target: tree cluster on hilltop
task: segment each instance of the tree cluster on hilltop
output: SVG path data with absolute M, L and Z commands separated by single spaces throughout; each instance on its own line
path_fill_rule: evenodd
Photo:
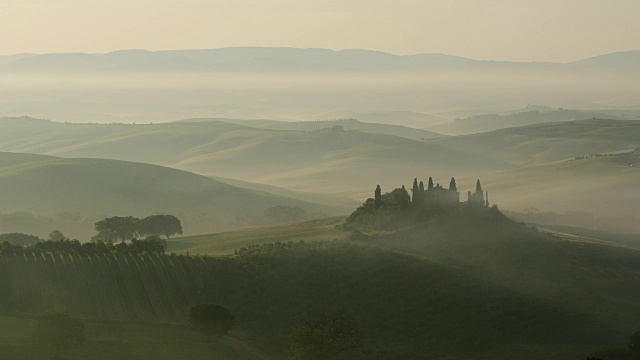
M 445 188 L 438 183 L 434 184 L 433 180 L 430 176 L 426 190 L 422 181 L 418 182 L 418 178 L 414 179 L 410 195 L 404 185 L 389 192 L 383 194 L 380 185 L 376 187 L 373 198 L 369 198 L 346 219 L 345 228 L 350 229 L 363 228 L 381 230 L 391 230 L 414 225 L 423 221 L 435 215 L 458 213 L 464 211 L 481 211 L 489 206 L 488 193 L 483 191 L 479 180 L 477 181 L 475 192 L 468 191 L 467 201 L 461 202 L 455 178 L 451 178 L 449 188 Z

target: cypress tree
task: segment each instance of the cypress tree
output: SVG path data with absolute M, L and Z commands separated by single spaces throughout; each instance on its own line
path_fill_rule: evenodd
M 456 182 L 454 177 L 452 177 L 451 180 L 449 188 L 449 190 L 453 191 L 457 191 L 457 187 Z
M 414 178 L 414 180 L 412 190 L 412 203 L 417 205 L 420 201 L 420 190 L 418 186 L 417 178 Z
M 432 177 L 429 177 L 428 184 L 428 190 L 434 189 L 433 188 L 434 186 Z
M 376 208 L 378 208 L 382 205 L 381 188 L 379 184 L 378 184 L 375 191 L 374 204 Z

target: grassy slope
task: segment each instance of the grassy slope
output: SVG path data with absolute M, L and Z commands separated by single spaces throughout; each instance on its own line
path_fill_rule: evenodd
M 482 176 L 482 182 L 490 193 L 490 199 L 496 201 L 501 208 L 521 211 L 526 208 L 533 207 L 543 210 L 551 210 L 560 212 L 580 210 L 608 216 L 636 216 L 640 199 L 638 188 L 640 181 L 640 155 L 619 155 L 576 160 L 561 161 L 549 164 L 525 166 L 512 170 Z
M 541 230 L 551 233 L 569 241 L 574 241 L 591 242 L 631 248 L 636 250 L 640 250 L 640 233 L 633 234 L 625 233 L 615 233 L 604 231 L 588 229 L 576 227 L 557 225 L 542 225 Z
M 446 136 L 437 133 L 417 128 L 393 124 L 395 122 L 403 123 L 400 121 L 395 121 L 394 115 L 397 116 L 394 112 L 390 112 L 386 115 L 388 121 L 367 122 L 354 117 L 342 117 L 336 120 L 298 121 L 256 120 L 243 120 L 223 118 L 207 119 L 191 119 L 176 121 L 173 123 L 198 122 L 205 123 L 211 121 L 219 121 L 237 125 L 248 126 L 264 129 L 279 130 L 302 131 L 314 131 L 323 130 L 338 125 L 343 126 L 345 130 L 352 130 L 375 134 L 380 134 L 391 135 L 416 140 L 437 138 Z M 385 114 L 379 114 L 384 118 Z M 332 116 L 333 119 L 338 116 Z M 420 114 L 424 116 L 428 115 Z
M 456 226 L 461 220 L 448 219 L 374 241 L 377 245 L 431 261 L 469 270 L 480 281 L 491 284 L 499 284 L 525 297 L 580 313 L 583 319 L 590 318 L 603 327 L 601 336 L 618 334 L 622 346 L 625 335 L 635 331 L 637 326 L 636 318 L 640 315 L 640 307 L 637 301 L 640 293 L 634 285 L 637 273 L 640 269 L 640 251 L 604 241 L 595 241 L 574 236 L 570 239 L 531 232 L 527 234 L 522 232 L 519 225 L 504 223 L 498 218 L 490 216 L 484 219 L 470 218 L 462 219 L 464 226 Z
M 345 239 L 348 234 L 335 228 L 344 222 L 345 217 L 332 217 L 300 223 L 234 231 L 215 234 L 175 238 L 168 241 L 167 251 L 172 252 L 203 254 L 220 256 L 233 254 L 235 250 L 246 246 L 279 242 L 298 241 L 315 241 Z
M 270 319 L 258 313 L 255 309 L 272 308 L 273 316 L 293 317 L 305 308 L 326 308 L 325 302 L 348 308 L 356 314 L 380 345 L 397 349 L 404 340 L 406 348 L 419 349 L 416 343 L 429 344 L 429 352 L 452 357 L 498 358 L 577 358 L 599 349 L 609 347 L 624 347 L 627 335 L 638 329 L 635 319 L 640 315 L 635 275 L 640 269 L 640 252 L 618 243 L 617 239 L 585 237 L 581 234 L 556 237 L 525 229 L 498 216 L 475 217 L 464 214 L 460 219 L 446 218 L 394 234 L 373 237 L 366 246 L 340 248 L 335 252 L 319 249 L 297 258 L 280 255 L 258 261 L 259 267 L 217 269 L 230 280 L 212 286 L 214 293 L 223 294 L 245 317 L 262 319 L 249 326 L 262 326 Z M 247 246 L 241 239 L 254 239 L 254 244 L 289 240 L 278 237 L 287 229 L 269 229 L 278 236 L 260 238 L 263 230 L 217 235 L 197 240 L 211 242 L 207 248 L 201 245 L 190 249 L 215 253 L 220 248 Z M 382 336 L 376 319 L 365 320 L 368 311 L 375 313 L 378 320 L 393 322 L 416 335 L 412 340 Z M 305 223 L 288 227 L 296 240 L 313 240 L 303 230 Z M 408 310 L 413 301 L 421 302 L 426 311 Z M 259 288 L 260 298 L 251 297 L 243 289 Z M 357 274 L 368 274 L 376 284 L 366 281 Z M 295 307 L 286 298 L 298 296 Z M 392 310 L 385 308 L 386 300 L 395 304 Z M 479 319 L 477 311 L 486 312 L 486 318 Z M 287 284 L 287 289 L 281 288 L 274 281 Z M 353 305 L 366 303 L 366 309 Z M 438 309 L 439 315 L 432 314 L 433 309 Z M 555 336 L 550 328 L 559 331 Z
M 441 131 L 446 134 L 461 135 L 478 133 L 508 128 L 545 123 L 564 121 L 571 121 L 597 118 L 612 119 L 635 119 L 639 118 L 640 113 L 636 111 L 598 111 L 568 110 L 564 109 L 560 110 L 543 109 L 543 111 L 528 108 L 518 112 L 500 115 L 496 114 L 484 115 L 477 115 L 434 126 L 431 128 L 435 131 Z
M 163 212 L 183 215 L 185 221 L 190 222 L 188 217 L 205 214 L 223 226 L 239 215 L 258 213 L 269 207 L 279 205 L 298 206 L 310 212 L 320 211 L 331 212 L 332 208 L 286 197 L 242 188 L 226 184 L 206 177 L 174 169 L 146 164 L 100 159 L 65 159 L 47 156 L 9 153 L 0 153 L 0 211 L 7 212 L 24 210 L 36 213 L 55 213 L 75 211 L 87 216 L 102 215 L 124 215 L 145 216 L 152 213 Z M 197 229 L 185 229 L 193 233 Z
M 425 139 L 429 139 L 443 137 L 443 135 L 429 131 L 398 125 L 394 125 L 382 123 L 375 123 L 363 122 L 353 119 L 346 119 L 342 120 L 314 121 L 287 122 L 277 121 L 252 124 L 250 121 L 246 123 L 254 126 L 276 130 L 313 131 L 329 128 L 333 126 L 343 126 L 345 130 L 353 130 L 376 134 L 383 134 L 403 137 L 416 140 Z M 236 124 L 245 124 L 245 121 L 235 121 Z M 389 118 L 389 122 L 393 122 L 393 118 Z
M 264 253 L 224 262 L 215 271 L 227 281 L 211 282 L 209 290 L 214 299 L 222 296 L 242 318 L 244 326 L 271 332 L 277 341 L 284 342 L 287 329 L 294 325 L 297 315 L 311 309 L 346 308 L 354 314 L 367 339 L 366 347 L 373 352 L 386 349 L 400 358 L 410 358 L 411 353 L 449 359 L 530 359 L 545 358 L 554 359 L 581 358 L 601 348 L 624 346 L 628 334 L 636 330 L 640 307 L 635 300 L 640 294 L 633 284 L 640 267 L 640 252 L 583 241 L 569 241 L 528 230 L 517 224 L 491 216 L 477 218 L 465 215 L 460 219 L 445 218 L 420 227 L 372 239 L 367 243 L 338 243 L 299 251 L 291 250 Z M 402 348 L 409 354 L 399 356 Z
M 433 142 L 449 148 L 461 151 L 471 151 L 485 156 L 516 165 L 523 165 L 531 163 L 543 163 L 561 160 L 590 154 L 611 152 L 631 149 L 640 146 L 640 121 L 598 120 L 581 120 L 541 124 L 505 129 L 484 133 L 431 140 Z
M 349 213 L 360 204 L 358 201 L 348 198 L 337 196 L 338 195 L 307 192 L 292 191 L 284 188 L 258 183 L 249 182 L 240 180 L 220 177 L 211 177 L 216 180 L 235 186 L 256 191 L 293 198 L 315 203 L 322 204 L 329 206 L 341 211 L 345 214 Z
M 66 355 L 65 359 L 83 359 L 108 360 L 115 359 L 130 360 L 209 359 L 214 358 L 234 360 L 269 360 L 270 356 L 233 337 L 215 338 L 207 344 L 200 334 L 190 331 L 186 326 L 119 322 L 87 322 L 85 325 L 87 341 L 82 345 L 75 347 Z M 35 320 L 25 318 L 5 317 L 0 316 L 0 354 L 3 360 L 16 360 L 25 359 L 42 360 L 51 358 L 53 351 L 45 345 L 36 343 L 31 337 L 32 328 L 35 324 Z

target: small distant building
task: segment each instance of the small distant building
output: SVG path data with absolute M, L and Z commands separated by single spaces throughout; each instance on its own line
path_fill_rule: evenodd
M 463 203 L 460 200 L 460 194 L 458 191 L 455 178 L 452 177 L 448 189 L 437 183 L 435 186 L 431 177 L 430 176 L 426 190 L 421 180 L 419 183 L 417 178 L 414 179 L 412 190 L 411 203 L 411 208 L 423 209 L 429 212 L 457 212 L 463 209 L 480 209 L 489 207 L 489 196 L 488 192 L 483 191 L 479 179 L 477 180 L 475 192 L 468 191 L 467 197 L 467 201 Z M 378 185 L 375 192 L 375 208 L 382 206 L 382 199 L 380 186 Z M 403 187 L 402 191 L 406 192 Z

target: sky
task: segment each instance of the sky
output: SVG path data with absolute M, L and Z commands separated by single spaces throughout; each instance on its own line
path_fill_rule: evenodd
M 377 50 L 402 55 L 421 53 L 440 53 L 489 60 L 568 62 L 617 51 L 640 50 L 640 0 L 310 0 L 130 0 L 126 2 L 101 0 L 1 0 L 0 5 L 0 54 L 76 52 L 101 53 L 125 49 L 167 50 L 172 49 L 195 49 L 246 46 L 276 47 L 327 48 L 337 50 L 351 48 Z

